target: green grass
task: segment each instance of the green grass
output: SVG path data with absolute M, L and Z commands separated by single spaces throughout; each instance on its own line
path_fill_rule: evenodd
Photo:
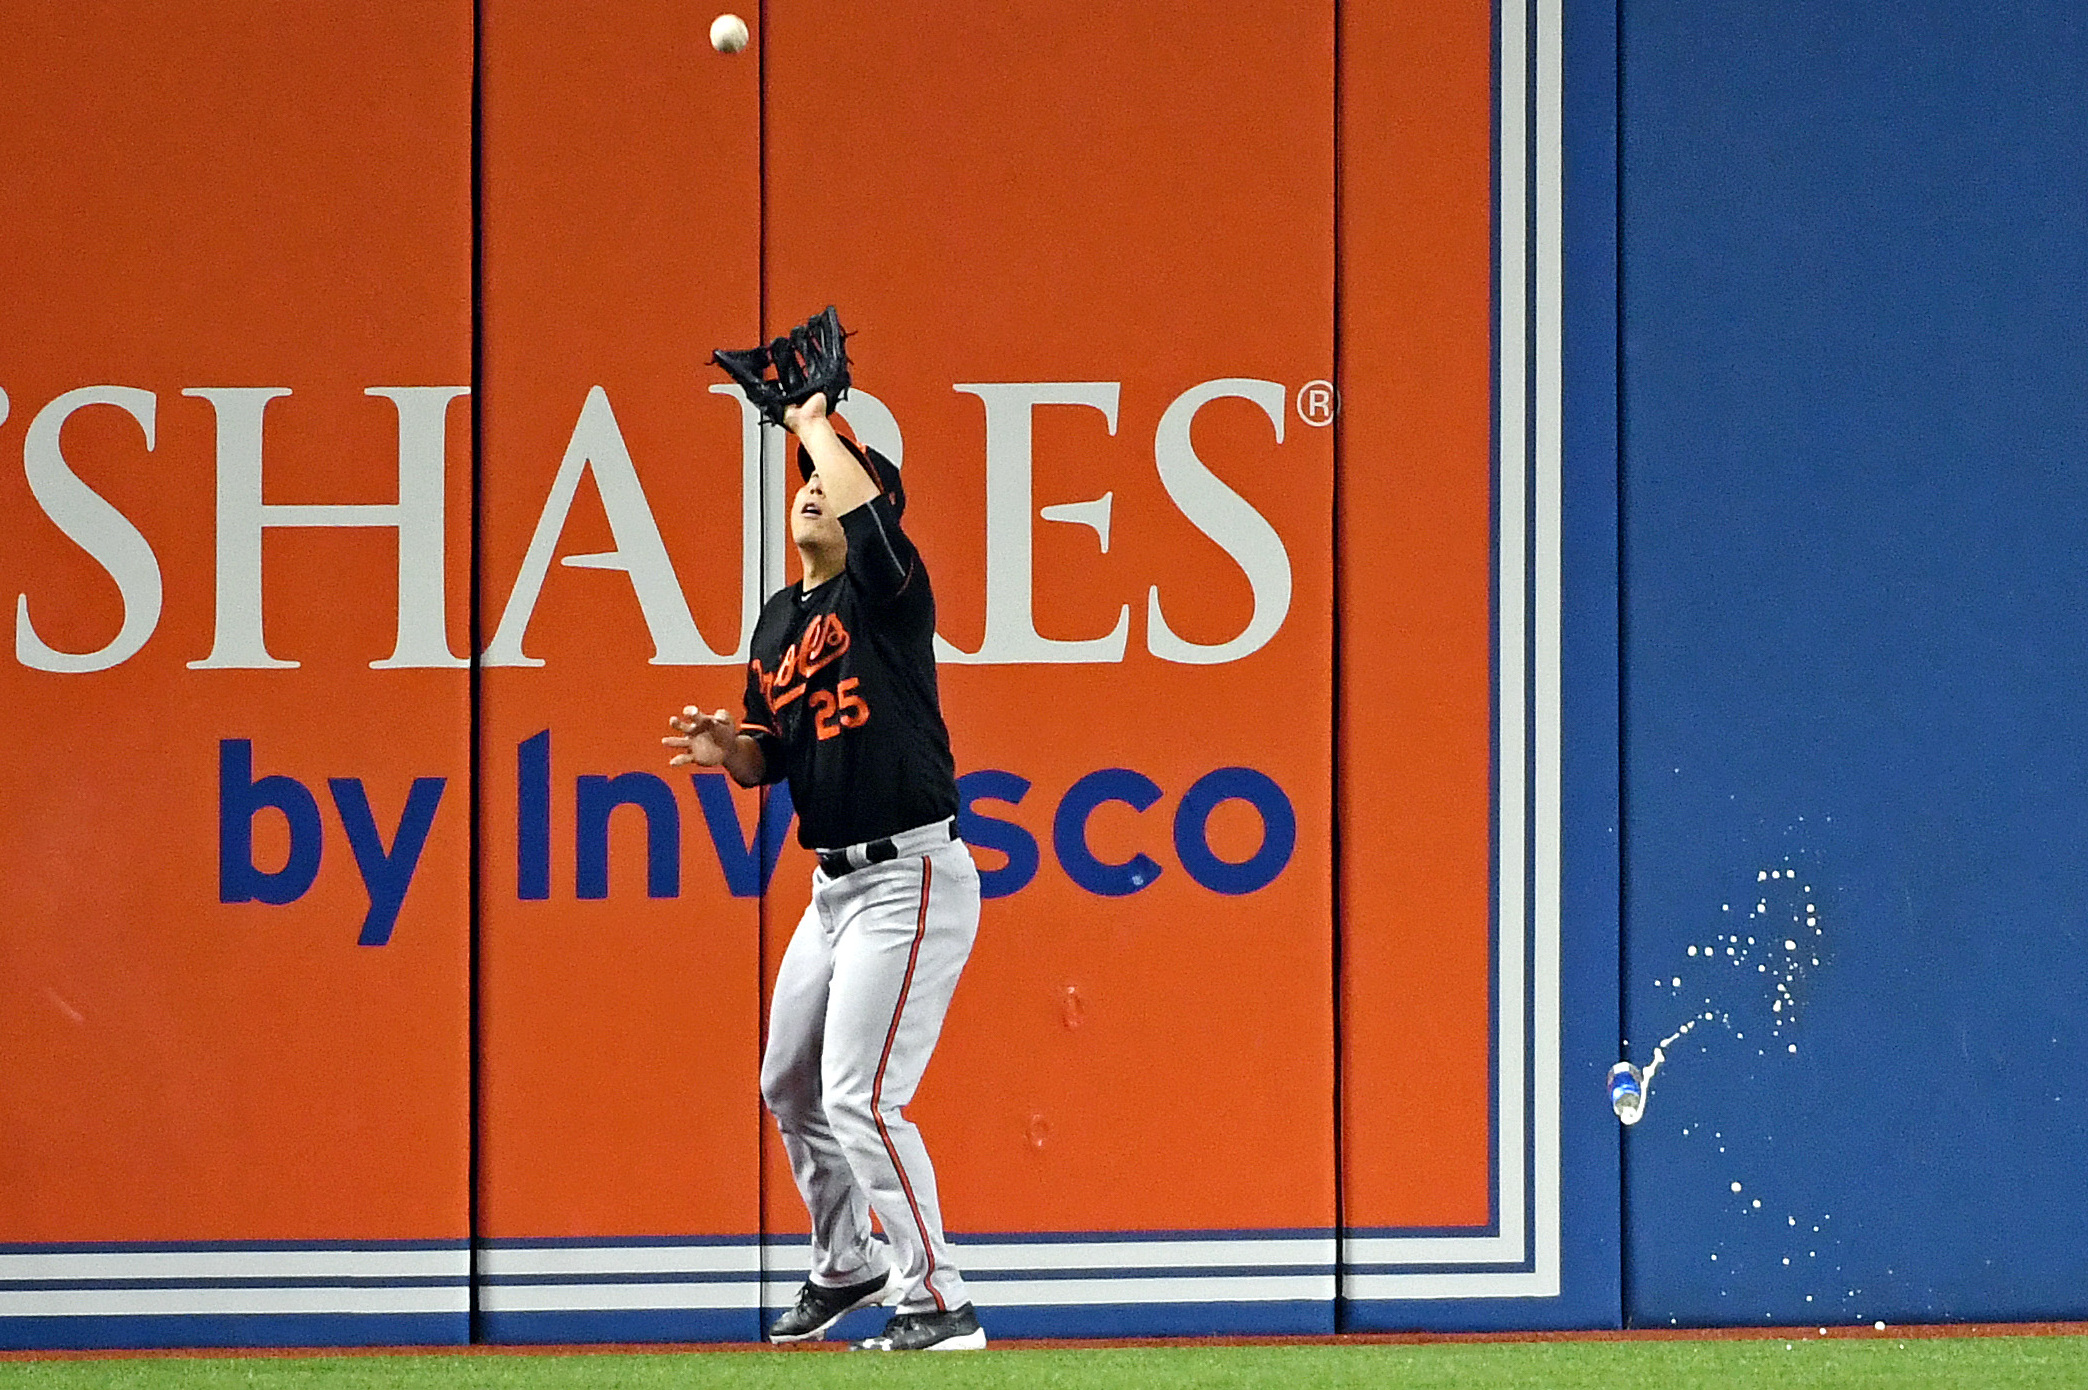
M 427 1355 L 328 1357 L 193 1357 L 0 1363 L 0 1388 L 15 1390 L 511 1390 L 840 1390 L 927 1387 L 1096 1387 L 1133 1390 L 1395 1386 L 1403 1390 L 1472 1390 L 1476 1387 L 1546 1387 L 1550 1390 L 1724 1390 L 1728 1387 L 2036 1387 L 2088 1385 L 2088 1337 L 1976 1337 L 1911 1339 L 1504 1343 L 1371 1346 L 1199 1347 L 991 1351 L 979 1354 L 882 1356 L 762 1352 L 661 1355 Z

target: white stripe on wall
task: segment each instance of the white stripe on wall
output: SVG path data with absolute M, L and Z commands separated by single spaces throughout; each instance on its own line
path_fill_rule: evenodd
M 1358 1300 L 1523 1298 L 1556 1297 L 1559 1291 L 1556 1271 L 1523 1272 L 1444 1272 L 1420 1274 L 1351 1274 L 1344 1280 L 1347 1297 Z
M 966 1286 L 980 1307 L 1275 1301 L 1331 1302 L 1335 1296 L 1335 1277 L 1331 1269 L 1323 1275 L 1229 1275 L 1030 1280 L 981 1279 Z
M 1462 1264 L 1508 1264 L 1521 1262 L 1526 1254 L 1521 1236 L 1390 1236 L 1350 1237 L 1343 1245 L 1343 1259 L 1350 1265 L 1408 1264 L 1423 1265 Z
M 1561 1066 L 1562 798 L 1563 266 L 1563 0 L 1538 0 L 1536 46 L 1536 392 L 1534 576 L 1535 743 L 1533 805 L 1535 821 L 1532 920 L 1532 1163 L 1535 1186 L 1533 1247 L 1534 1296 L 1557 1297 L 1561 1286 Z
M 0 1318 L 321 1314 L 461 1314 L 469 1311 L 469 1254 L 461 1244 L 451 1248 L 96 1250 L 18 1251 L 0 1254 L 0 1282 L 43 1284 L 37 1288 L 0 1288 Z M 169 1287 L 175 1280 L 200 1287 Z M 296 1280 L 294 1288 L 269 1282 Z M 132 1287 L 90 1287 L 119 1282 Z
M 331 1249 L 119 1251 L 115 1250 L 0 1253 L 0 1281 L 59 1280 L 414 1278 L 442 1277 L 462 1280 L 469 1276 L 468 1251 L 462 1247 L 423 1249 Z
M 1330 1236 L 1253 1238 L 1249 1237 L 1129 1239 L 1125 1240 L 1001 1241 L 952 1235 L 951 1243 L 964 1272 L 1191 1268 L 1319 1265 L 1331 1268 L 1335 1259 L 1335 1240 Z M 802 1276 L 810 1250 L 808 1241 L 769 1242 L 768 1268 L 773 1274 Z
M 0 1290 L 0 1317 L 88 1317 L 198 1315 L 463 1313 L 469 1310 L 469 1288 L 457 1285 L 409 1287 L 191 1288 Z
M 1336 1294 L 1332 1235 L 1312 1236 L 1023 1241 L 954 1239 L 953 1247 L 980 1306 L 1194 1303 L 1203 1302 L 1330 1301 Z M 610 1245 L 512 1248 L 480 1251 L 481 1308 L 494 1312 L 657 1310 L 679 1308 L 738 1309 L 787 1304 L 804 1277 L 809 1242 L 797 1239 L 739 1246 L 663 1247 Z M 631 1282 L 625 1275 L 698 1271 L 745 1276 L 702 1281 Z M 508 1278 L 548 1274 L 569 1276 L 557 1283 L 509 1283 Z M 770 1273 L 764 1283 L 754 1264 L 765 1256 Z
M 1529 41 L 1522 3 L 1501 4 L 1498 175 L 1498 359 L 1499 389 L 1497 515 L 1498 713 L 1496 1008 L 1497 1109 L 1495 1118 L 1498 1234 L 1508 1262 L 1520 1262 L 1525 1256 L 1525 1135 L 1526 1039 L 1523 1004 L 1528 988 L 1525 959 L 1527 788 L 1527 498 L 1529 434 L 1526 359 L 1528 339 L 1526 98 L 1524 81 Z
M 309 1250 L 73 1251 L 0 1256 L 0 1278 L 51 1284 L 52 1288 L 0 1290 L 0 1317 L 341 1314 L 460 1314 L 469 1307 L 466 1250 Z M 982 1307 L 1332 1300 L 1336 1292 L 1335 1241 L 1329 1236 L 1192 1236 L 1149 1239 L 959 1240 L 954 1243 Z M 493 1312 L 672 1310 L 751 1310 L 762 1303 L 761 1260 L 791 1274 L 770 1284 L 771 1295 L 793 1292 L 808 1248 L 801 1240 L 758 1244 L 527 1246 L 479 1250 L 480 1307 Z M 302 1287 L 165 1287 L 169 1280 L 349 1279 L 447 1279 L 441 1284 L 384 1287 L 318 1283 Z M 1429 1296 L 1427 1288 L 1465 1288 L 1470 1279 L 1501 1281 L 1503 1276 L 1360 1275 L 1353 1291 L 1397 1288 L 1404 1297 Z M 136 1281 L 144 1287 L 94 1288 L 88 1281 Z M 721 1275 L 706 1279 L 639 1279 L 675 1273 Z M 507 1282 L 549 1276 L 553 1283 Z
M 743 1280 L 691 1282 L 482 1285 L 479 1298 L 481 1309 L 490 1312 L 592 1311 L 700 1309 L 750 1310 L 760 1306 L 758 1282 L 751 1276 Z
M 756 1276 L 760 1270 L 759 1249 L 752 1241 L 736 1244 L 617 1246 L 495 1247 L 477 1251 L 477 1268 L 480 1275 L 490 1278 L 537 1275 L 724 1273 Z
M 1331 1270 L 1322 1275 L 1215 1275 L 1211 1276 L 1045 1279 L 978 1279 L 967 1285 L 974 1301 L 982 1307 L 1281 1301 L 1331 1302 L 1335 1295 L 1335 1277 Z M 481 1289 L 480 1308 L 490 1312 L 603 1311 L 690 1309 L 751 1309 L 761 1305 L 756 1285 L 749 1283 L 654 1284 L 494 1285 Z
M 1291 1238 L 1042 1243 L 972 1243 L 959 1238 L 952 1242 L 965 1270 L 970 1271 L 1193 1267 L 1326 1265 L 1330 1271 L 1335 1259 L 1335 1242 L 1330 1236 L 1322 1238 Z

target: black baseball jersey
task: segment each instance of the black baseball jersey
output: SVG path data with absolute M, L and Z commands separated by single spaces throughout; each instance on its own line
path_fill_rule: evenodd
M 808 592 L 795 583 L 767 600 L 753 633 L 742 730 L 759 740 L 769 782 L 788 779 L 799 822 L 799 842 L 809 848 L 832 849 L 880 838 L 958 814 L 953 756 L 940 710 L 933 640 L 936 611 L 927 571 L 886 496 L 878 496 L 839 518 L 848 542 L 845 571 Z

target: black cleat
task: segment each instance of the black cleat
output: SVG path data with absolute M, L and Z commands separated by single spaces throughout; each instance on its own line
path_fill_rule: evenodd
M 986 1347 L 987 1339 L 970 1302 L 947 1312 L 898 1313 L 890 1319 L 882 1334 L 853 1343 L 851 1351 L 939 1351 L 980 1350 Z
M 808 1280 L 801 1289 L 796 1304 L 770 1324 L 767 1335 L 770 1342 L 793 1342 L 822 1337 L 837 1320 L 849 1311 L 882 1301 L 890 1280 L 889 1271 L 856 1284 L 827 1288 Z

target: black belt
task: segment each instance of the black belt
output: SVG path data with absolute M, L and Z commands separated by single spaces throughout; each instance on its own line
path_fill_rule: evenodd
M 860 867 L 852 862 L 846 850 L 818 854 L 819 867 L 830 879 L 847 875 Z M 888 862 L 898 857 L 898 851 L 890 837 L 864 843 L 860 848 L 865 867 L 869 864 Z
M 899 842 L 907 842 L 908 852 L 921 852 L 955 839 L 954 820 L 945 820 L 887 837 L 836 850 L 816 852 L 820 869 L 831 879 L 842 877 L 860 868 L 897 859 L 902 853 Z

